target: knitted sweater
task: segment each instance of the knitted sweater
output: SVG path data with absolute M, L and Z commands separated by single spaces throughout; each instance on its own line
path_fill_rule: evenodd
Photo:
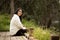
M 20 20 L 18 15 L 16 14 L 14 14 L 10 22 L 10 35 L 12 35 L 16 34 L 18 30 L 22 29 L 26 29 L 25 26 L 24 28 Z

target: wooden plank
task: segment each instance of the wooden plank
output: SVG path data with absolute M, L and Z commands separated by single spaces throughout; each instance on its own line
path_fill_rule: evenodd
M 53 33 L 51 36 L 51 40 L 59 40 L 59 35 L 54 35 Z
M 51 40 L 59 40 L 59 36 L 51 36 Z
M 23 36 L 18 37 L 20 36 L 14 36 L 16 37 L 11 37 L 11 40 L 29 40 Z
M 29 40 L 24 36 L 10 36 L 10 33 L 8 32 L 0 32 L 0 40 Z M 30 40 L 38 40 L 30 36 L 29 39 Z
M 0 32 L 0 40 L 26 40 L 28 39 L 23 36 L 13 36 L 15 37 L 10 36 L 10 33 L 8 32 Z
M 4 37 L 6 36 L 2 37 L 5 39 L 3 40 L 10 40 L 10 37 L 6 37 L 8 36 Z
M 0 36 L 5 36 L 6 34 L 6 32 L 0 32 Z
M 4 38 L 2 37 L 0 37 L 0 40 L 4 40 Z

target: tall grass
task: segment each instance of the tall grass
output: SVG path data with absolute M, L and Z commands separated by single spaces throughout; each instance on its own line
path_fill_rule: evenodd
M 50 40 L 50 30 L 44 30 L 39 26 L 36 24 L 35 23 L 33 20 L 29 21 L 26 21 L 24 18 L 23 21 L 24 26 L 26 26 L 28 28 L 33 27 L 34 29 L 33 36 L 39 40 Z

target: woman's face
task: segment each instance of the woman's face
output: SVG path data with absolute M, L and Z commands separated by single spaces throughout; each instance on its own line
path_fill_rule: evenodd
M 21 8 L 18 12 L 18 16 L 21 16 L 22 15 L 22 11 Z

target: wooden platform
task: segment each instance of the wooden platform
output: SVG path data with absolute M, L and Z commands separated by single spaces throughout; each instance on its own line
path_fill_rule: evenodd
M 8 32 L 0 32 L 0 40 L 29 40 L 24 36 L 17 36 L 13 37 L 9 35 L 11 34 Z

